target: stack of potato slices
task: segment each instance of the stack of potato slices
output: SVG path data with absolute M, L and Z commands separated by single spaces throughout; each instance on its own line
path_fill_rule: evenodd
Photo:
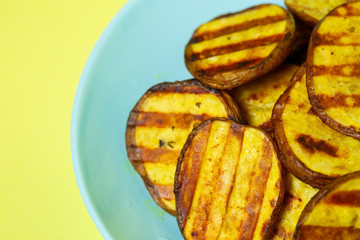
M 336 131 L 332 129 L 325 124 L 316 116 L 308 98 L 306 86 L 306 70 L 304 65 L 296 74 L 285 92 L 279 99 L 274 108 L 272 121 L 275 131 L 275 137 L 281 151 L 280 157 L 286 168 L 303 181 L 316 187 L 322 187 L 329 183 L 335 178 L 353 171 L 360 170 L 360 164 L 359 160 L 360 152 L 360 141 Z
M 213 117 L 225 117 L 242 123 L 242 116 L 236 104 L 228 93 L 229 92 L 212 89 L 205 86 L 196 80 L 188 80 L 186 81 L 171 83 L 163 83 L 155 86 L 148 90 L 138 102 L 131 112 L 127 124 L 126 140 L 128 156 L 135 169 L 142 177 L 146 186 L 153 198 L 163 209 L 172 214 L 175 214 L 174 178 L 177 161 L 181 150 L 187 138 L 193 127 L 206 120 Z
M 196 79 L 172 83 L 162 83 L 149 89 L 131 111 L 127 124 L 126 139 L 128 156 L 156 203 L 166 211 L 176 216 L 180 230 L 186 240 L 259 239 L 360 239 L 360 70 L 360 1 L 334 0 L 284 0 L 290 11 L 276 5 L 264 4 L 238 12 L 219 16 L 197 28 L 185 48 L 185 64 L 189 71 Z M 309 38 L 308 29 L 302 23 L 314 27 Z M 300 66 L 291 63 L 295 59 L 301 62 Z M 296 17 L 296 24 L 292 12 Z

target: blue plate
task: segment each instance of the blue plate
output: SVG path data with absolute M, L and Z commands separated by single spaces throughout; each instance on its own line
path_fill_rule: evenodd
M 105 239 L 160 240 L 169 240 L 182 239 L 175 217 L 166 213 L 153 202 L 142 181 L 132 167 L 127 157 L 125 145 L 125 131 L 128 114 L 138 100 L 148 88 L 159 82 L 181 80 L 191 78 L 184 64 L 184 47 L 195 29 L 201 24 L 219 15 L 234 12 L 265 2 L 253 0 L 184 0 L 180 1 L 158 0 L 130 0 L 114 18 L 98 41 L 89 58 L 81 78 L 77 91 L 72 115 L 71 132 L 71 146 L 74 169 L 79 189 L 88 210 L 96 225 Z M 268 2 L 283 5 L 283 1 L 269 1 Z

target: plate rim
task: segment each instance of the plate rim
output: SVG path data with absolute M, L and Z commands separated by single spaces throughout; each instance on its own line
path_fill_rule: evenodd
M 109 23 L 107 24 L 91 51 L 83 69 L 77 86 L 72 108 L 70 130 L 70 142 L 72 163 L 77 186 L 88 213 L 95 224 L 96 227 L 104 239 L 113 239 L 113 238 L 108 230 L 100 219 L 93 202 L 89 196 L 89 192 L 86 186 L 87 185 L 83 174 L 80 162 L 79 139 L 80 141 L 79 129 L 80 125 L 81 113 L 87 82 L 88 84 L 88 77 L 96 61 L 98 55 L 106 44 L 105 44 L 112 32 L 113 27 L 135 7 L 140 0 L 128 0 L 118 11 Z

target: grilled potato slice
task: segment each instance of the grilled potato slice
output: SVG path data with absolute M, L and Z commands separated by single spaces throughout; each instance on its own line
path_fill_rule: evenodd
M 315 187 L 320 188 L 324 186 L 336 178 L 343 175 L 360 169 L 360 141 L 340 133 L 327 126 L 315 115 L 312 107 L 308 99 L 306 85 L 306 67 L 303 65 L 294 76 L 287 89 L 274 106 L 272 120 L 275 138 L 281 154 L 280 158 L 282 162 L 289 171 L 301 180 Z
M 276 5 L 264 4 L 235 13 L 220 16 L 196 29 L 185 49 L 185 60 L 186 66 L 192 75 L 207 85 L 219 89 L 230 89 L 263 75 L 282 63 L 289 54 L 289 49 L 294 38 L 295 26 L 294 20 L 290 12 Z
M 284 64 L 275 70 L 255 80 L 240 86 L 234 89 L 230 92 L 233 97 L 244 111 L 245 117 L 248 124 L 252 126 L 259 127 L 265 130 L 269 133 L 273 132 L 271 121 L 272 110 L 275 103 L 280 96 L 285 90 L 287 85 L 298 68 L 298 66 L 294 64 Z
M 126 139 L 126 144 L 128 156 L 136 171 L 141 175 L 148 190 L 155 201 L 158 205 L 171 214 L 175 215 L 175 197 L 173 192 L 175 169 L 180 152 L 187 138 L 193 127 L 205 120 L 214 117 L 226 117 L 242 123 L 242 118 L 237 105 L 226 91 L 215 90 L 205 86 L 196 80 L 189 80 L 187 81 L 172 83 L 164 83 L 154 86 L 145 93 L 130 113 L 127 124 Z
M 318 189 L 314 189 L 309 185 L 305 184 L 290 173 L 287 172 L 286 179 L 286 189 L 282 209 L 280 214 L 279 221 L 275 229 L 275 234 L 272 239 L 275 240 L 292 240 L 295 231 L 296 225 L 301 214 L 306 205 L 310 200 L 318 191 Z
M 192 131 L 180 155 L 175 178 L 175 188 L 178 223 L 185 239 L 269 239 L 270 235 L 278 214 L 283 197 L 284 187 L 282 179 L 281 168 L 272 139 L 262 130 L 248 126 L 240 125 L 230 120 L 216 118 L 205 121 Z
M 307 82 L 309 98 L 315 112 L 322 120 L 326 124 L 330 127 L 342 133 L 360 140 L 360 73 L 359 69 L 360 59 L 360 2 L 356 1 L 342 5 L 331 12 L 317 25 L 312 34 L 307 57 Z
M 351 173 L 338 179 L 318 192 L 307 205 L 300 216 L 295 233 L 295 239 L 300 240 L 317 240 L 321 239 L 332 240 L 360 240 L 360 172 L 354 172 L 356 173 Z
M 327 14 L 332 10 L 338 6 L 347 2 L 349 2 L 352 0 L 285 0 L 285 4 L 294 15 L 294 16 L 298 18 L 310 26 L 313 27 Z

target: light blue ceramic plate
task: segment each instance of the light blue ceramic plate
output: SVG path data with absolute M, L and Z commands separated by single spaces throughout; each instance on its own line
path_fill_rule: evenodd
M 100 38 L 89 58 L 79 83 L 73 110 L 71 128 L 71 143 L 73 162 L 77 182 L 83 199 L 92 218 L 105 239 L 144 240 L 169 240 L 182 239 L 175 218 L 162 210 L 153 202 L 140 177 L 136 174 L 127 158 L 125 146 L 125 131 L 128 114 L 138 100 L 148 88 L 159 82 L 181 80 L 191 78 L 185 67 L 183 58 L 185 45 L 198 25 L 222 14 L 238 11 L 265 2 L 260 0 L 183 0 L 179 1 L 171 0 L 130 0 L 114 18 Z M 283 1 L 268 1 L 268 2 L 283 5 Z

